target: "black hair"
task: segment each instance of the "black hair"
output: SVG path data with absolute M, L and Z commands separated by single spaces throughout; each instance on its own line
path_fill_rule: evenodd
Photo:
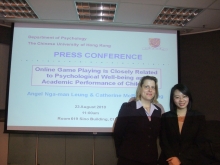
M 185 85 L 181 84 L 177 84 L 173 86 L 171 90 L 170 97 L 170 109 L 171 111 L 175 111 L 176 113 L 177 108 L 176 104 L 174 102 L 174 94 L 175 90 L 178 90 L 185 95 L 188 96 L 189 100 L 189 102 L 187 106 L 187 110 L 191 110 L 192 106 L 192 98 L 191 93 L 187 87 Z

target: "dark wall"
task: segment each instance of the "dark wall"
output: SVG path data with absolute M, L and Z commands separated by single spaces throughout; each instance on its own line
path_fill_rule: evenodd
M 11 28 L 9 27 L 0 26 L 0 43 L 10 45 L 11 37 Z
M 180 76 L 181 82 L 189 87 L 192 93 L 193 99 L 193 108 L 202 112 L 205 114 L 208 120 L 220 120 L 220 111 L 218 103 L 220 103 L 219 97 L 220 93 L 220 31 L 214 31 L 212 32 L 202 33 L 190 35 L 180 36 L 180 71 L 181 75 Z
M 5 104 L 6 86 L 7 73 L 8 68 L 8 56 L 9 48 L 8 48 L 10 44 L 11 40 L 11 28 L 2 26 L 0 26 L 0 44 L 4 44 L 0 46 L 0 102 L 0 121 L 1 123 L 4 119 L 5 113 L 4 114 Z

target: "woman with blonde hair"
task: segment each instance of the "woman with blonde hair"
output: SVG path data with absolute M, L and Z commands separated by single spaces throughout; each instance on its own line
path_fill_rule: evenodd
M 118 159 L 117 165 L 157 165 L 158 152 L 157 145 L 156 141 L 159 134 L 160 126 L 161 108 L 154 104 L 157 100 L 159 94 L 158 91 L 158 86 L 156 77 L 150 76 L 144 76 L 140 81 L 137 88 L 136 96 L 136 100 L 129 102 L 123 103 L 120 109 L 114 128 L 114 140 L 115 144 L 116 152 Z

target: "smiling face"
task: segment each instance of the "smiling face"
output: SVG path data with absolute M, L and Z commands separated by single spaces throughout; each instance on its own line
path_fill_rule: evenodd
M 146 79 L 142 85 L 141 90 L 141 100 L 144 99 L 142 100 L 148 101 L 152 101 L 155 95 L 155 87 L 156 89 L 155 85 L 155 81 L 147 79 Z
M 174 102 L 177 107 L 177 109 L 182 110 L 183 109 L 187 109 L 187 106 L 189 102 L 189 97 L 188 96 L 183 94 L 183 93 L 178 90 L 175 90 L 174 93 L 173 100 Z

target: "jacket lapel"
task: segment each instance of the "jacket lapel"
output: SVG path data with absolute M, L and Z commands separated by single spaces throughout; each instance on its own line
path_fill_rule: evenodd
M 131 104 L 132 108 L 134 112 L 133 112 L 136 117 L 136 115 L 141 116 L 146 116 L 146 114 L 144 108 L 142 107 L 138 109 L 136 109 L 136 101 L 133 101 L 128 103 Z
M 174 130 L 178 138 L 180 138 L 179 126 L 178 122 L 178 118 L 176 112 L 171 112 L 172 114 L 172 116 L 170 120 L 171 120 L 171 124 L 170 122 L 171 126 L 172 124 L 173 132 Z
M 138 109 L 136 109 L 137 113 L 138 113 L 142 116 L 147 116 L 145 111 L 143 107 L 142 107 Z
M 187 111 L 185 119 L 183 125 L 181 133 L 181 137 L 184 137 L 185 134 L 188 134 L 189 128 L 191 128 L 193 121 L 193 117 L 192 119 L 193 113 L 192 111 Z

